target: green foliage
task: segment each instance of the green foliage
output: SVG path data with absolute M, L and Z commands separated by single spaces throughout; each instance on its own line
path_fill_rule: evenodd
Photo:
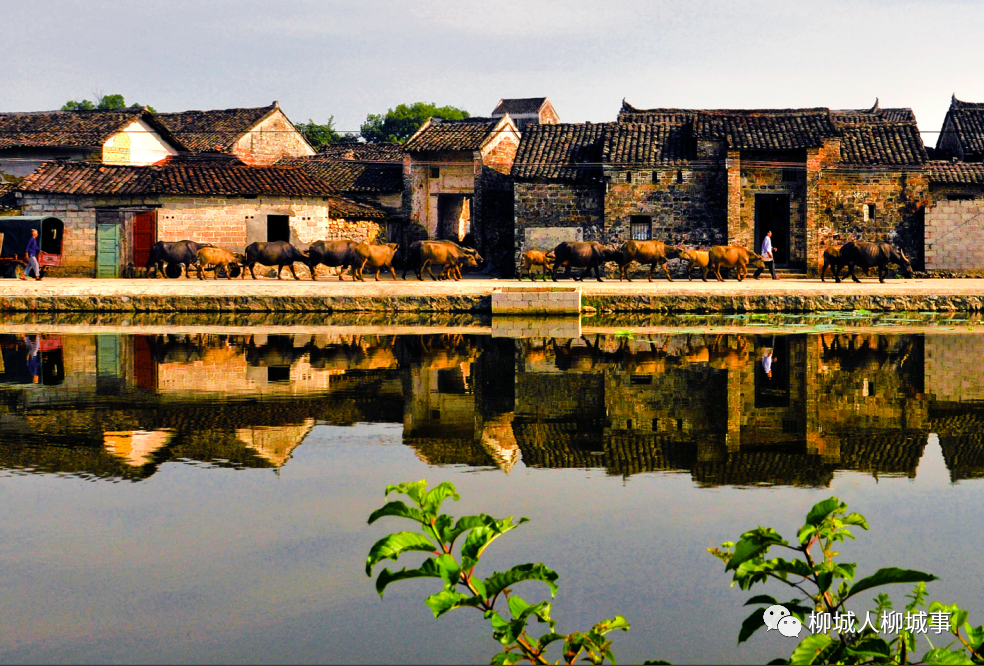
M 79 101 L 70 100 L 60 108 L 64 111 L 93 110 L 95 109 L 112 110 L 137 109 L 144 105 L 137 104 L 127 105 L 123 95 L 119 94 L 112 94 L 108 95 L 97 95 L 97 100 L 95 103 L 86 99 Z M 147 106 L 148 111 L 155 113 L 157 112 L 153 107 Z
M 306 123 L 299 123 L 295 124 L 295 128 L 302 134 L 311 146 L 317 150 L 326 145 L 336 143 L 354 143 L 358 142 L 358 136 L 350 133 L 342 134 L 335 129 L 334 122 L 334 116 L 330 116 L 326 124 L 317 124 L 311 119 Z
M 823 613 L 847 615 L 846 602 L 856 595 L 885 585 L 915 583 L 905 615 L 916 613 L 925 605 L 926 583 L 938 579 L 929 573 L 892 567 L 880 569 L 871 575 L 855 581 L 856 564 L 837 562 L 836 543 L 854 538 L 848 527 L 868 528 L 867 522 L 861 514 L 847 513 L 847 505 L 836 498 L 829 498 L 812 507 L 792 544 L 772 528 L 758 527 L 742 534 L 737 543 L 727 542 L 708 551 L 726 563 L 725 570 L 734 572 L 732 583 L 745 590 L 774 580 L 796 591 L 799 597 L 781 604 L 805 625 L 807 615 Z M 909 664 L 916 650 L 918 633 L 913 626 L 901 626 L 895 636 L 883 639 L 874 627 L 864 622 L 872 612 L 858 613 L 854 631 L 844 631 L 832 626 L 803 638 L 788 659 L 772 663 L 807 664 Z M 967 622 L 967 613 L 956 606 L 932 602 L 927 615 L 949 613 L 948 633 L 924 634 L 930 648 L 919 661 L 923 663 L 952 664 L 983 664 L 984 627 L 971 627 Z M 764 625 L 764 609 L 778 603 L 771 595 L 756 595 L 745 604 L 759 606 L 744 621 L 738 637 L 739 644 L 747 640 Z M 892 610 L 892 602 L 886 593 L 875 596 L 874 623 Z M 790 560 L 768 557 L 773 547 L 790 551 L 796 556 Z M 945 647 L 934 647 L 929 637 L 938 635 L 951 641 Z
M 452 106 L 437 107 L 434 103 L 417 102 L 411 105 L 401 104 L 381 115 L 369 114 L 361 127 L 361 135 L 369 143 L 403 143 L 413 135 L 428 118 L 433 117 L 448 120 L 458 120 L 468 118 L 470 114 L 466 111 Z
M 442 580 L 443 589 L 423 600 L 436 617 L 459 608 L 474 608 L 481 611 L 490 624 L 493 638 L 503 646 L 503 651 L 493 657 L 492 664 L 513 664 L 523 661 L 540 664 L 548 663 L 545 654 L 549 645 L 563 641 L 563 663 L 572 664 L 581 656 L 592 664 L 615 663 L 607 633 L 617 630 L 628 631 L 629 625 L 622 616 L 596 623 L 588 632 L 556 633 L 556 621 L 549 615 L 553 606 L 547 601 L 531 604 L 512 592 L 513 585 L 527 581 L 540 582 L 548 587 L 551 599 L 556 595 L 558 574 L 541 563 L 517 565 L 504 572 L 495 572 L 483 579 L 474 575 L 483 554 L 495 540 L 527 521 L 524 517 L 514 523 L 512 518 L 499 519 L 483 514 L 462 517 L 455 521 L 451 516 L 440 513 L 443 502 L 449 498 L 457 502 L 460 498 L 452 484 L 445 482 L 428 491 L 426 480 L 387 486 L 385 496 L 395 493 L 410 498 L 412 506 L 398 500 L 390 501 L 369 516 L 370 525 L 384 516 L 402 518 L 419 524 L 422 533 L 404 531 L 387 535 L 373 545 L 367 558 L 366 572 L 371 578 L 374 567 L 385 559 L 395 560 L 409 552 L 428 552 L 432 554 L 417 567 L 393 572 L 385 567 L 376 579 L 376 590 L 382 596 L 388 584 L 414 578 L 433 578 Z M 532 635 L 528 624 L 533 620 L 549 629 L 537 638 Z M 464 538 L 455 557 L 455 543 Z

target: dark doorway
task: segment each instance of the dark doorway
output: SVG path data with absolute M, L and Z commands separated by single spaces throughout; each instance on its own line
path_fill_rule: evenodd
M 289 216 L 283 215 L 267 215 L 267 242 L 281 241 L 290 242 L 290 233 Z
M 788 267 L 789 261 L 790 196 L 786 194 L 756 194 L 755 199 L 755 252 L 760 252 L 762 242 L 768 231 L 772 230 L 772 242 L 776 267 Z
M 460 242 L 464 235 L 471 231 L 470 201 L 463 195 L 453 195 L 439 194 L 438 199 L 438 238 Z M 466 218 L 462 224 L 463 218 Z
M 135 214 L 133 222 L 133 265 L 140 267 L 145 266 L 149 260 L 151 251 L 156 241 L 156 211 L 151 211 Z

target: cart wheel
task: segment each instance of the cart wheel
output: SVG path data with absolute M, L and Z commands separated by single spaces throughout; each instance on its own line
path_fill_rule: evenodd
M 172 279 L 176 279 L 181 277 L 182 273 L 182 265 L 178 263 L 168 263 L 165 269 L 165 274 L 168 278 Z
M 242 273 L 242 269 L 239 265 L 235 264 L 229 264 L 226 269 L 229 277 L 235 279 L 239 277 Z

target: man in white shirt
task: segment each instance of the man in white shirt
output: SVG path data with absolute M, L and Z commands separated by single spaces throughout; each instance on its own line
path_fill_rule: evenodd
M 761 244 L 761 254 L 765 264 L 769 269 L 773 280 L 777 280 L 774 263 L 774 249 L 771 241 L 772 231 L 768 230 Z M 758 280 L 764 268 L 758 268 L 753 277 Z

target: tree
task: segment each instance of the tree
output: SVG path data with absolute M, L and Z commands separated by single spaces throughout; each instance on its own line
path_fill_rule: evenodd
M 401 104 L 394 109 L 390 109 L 384 115 L 369 114 L 365 122 L 361 127 L 361 133 L 366 142 L 377 143 L 391 142 L 403 143 L 413 135 L 428 118 L 433 117 L 448 120 L 458 120 L 468 118 L 470 114 L 465 110 L 450 106 L 437 107 L 434 103 L 417 102 L 411 105 Z
M 127 105 L 123 95 L 119 94 L 114 94 L 106 95 L 96 94 L 97 102 L 93 103 L 92 101 L 85 99 L 79 101 L 71 100 L 65 103 L 60 110 L 67 111 L 92 110 L 94 109 L 111 110 L 137 109 L 144 105 L 136 104 Z M 156 113 L 156 109 L 147 105 L 147 109 L 152 113 Z
M 311 119 L 306 123 L 297 123 L 295 126 L 298 131 L 303 134 L 305 138 L 314 149 L 320 149 L 322 146 L 334 143 L 353 143 L 358 141 L 358 136 L 350 133 L 341 134 L 334 128 L 334 116 L 331 116 L 326 124 L 317 124 Z

